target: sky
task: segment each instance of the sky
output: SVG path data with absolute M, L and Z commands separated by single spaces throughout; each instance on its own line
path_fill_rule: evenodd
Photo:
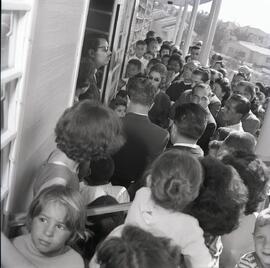
M 248 25 L 253 27 L 258 28 L 270 34 L 270 0 L 222 0 L 222 3 L 219 15 L 219 19 L 225 21 L 229 21 L 234 22 L 242 26 L 246 26 Z M 200 5 L 199 10 L 203 10 L 209 12 L 210 10 L 212 1 L 205 4 Z

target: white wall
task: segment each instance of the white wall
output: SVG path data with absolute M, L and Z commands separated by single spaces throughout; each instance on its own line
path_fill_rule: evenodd
M 18 145 L 16 149 L 15 166 L 14 172 L 15 177 L 11 186 L 8 208 L 12 213 L 25 211 L 29 203 L 32 179 L 37 168 L 47 157 L 50 152 L 54 147 L 54 139 L 53 130 L 58 119 L 66 107 L 70 106 L 72 102 L 74 94 L 83 37 L 89 0 L 40 0 L 38 4 L 35 29 L 32 42 L 32 52 L 29 64 L 29 74 L 26 84 L 26 94 L 25 101 L 22 103 L 24 112 L 22 116 L 21 127 L 18 134 L 19 138 Z

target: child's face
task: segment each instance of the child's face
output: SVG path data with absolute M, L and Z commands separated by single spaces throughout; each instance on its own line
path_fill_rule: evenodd
M 136 56 L 139 58 L 143 57 L 143 55 L 144 55 L 146 51 L 146 47 L 148 46 L 145 45 L 137 45 L 135 51 Z
M 162 60 L 162 62 L 166 67 L 168 65 L 169 57 L 162 57 L 161 62 Z
M 258 227 L 254 235 L 254 239 L 255 249 L 257 255 L 261 262 L 264 268 L 265 267 L 270 267 L 270 226 L 269 224 L 261 227 Z
M 168 67 L 170 70 L 174 70 L 176 74 L 177 73 L 180 71 L 180 65 L 178 61 L 172 60 L 168 63 Z
M 120 105 L 116 107 L 115 110 L 116 113 L 118 117 L 123 118 L 125 116 L 126 112 L 126 107 L 124 105 Z
M 58 203 L 52 202 L 48 202 L 44 207 L 40 214 L 33 218 L 31 228 L 31 234 L 32 240 L 35 246 L 39 252 L 45 255 L 50 256 L 55 256 L 61 253 L 64 248 L 67 241 L 71 235 L 71 231 L 66 228 L 65 222 L 66 214 L 66 210 L 64 206 Z
M 127 65 L 126 74 L 126 78 L 130 78 L 134 76 L 140 72 L 140 71 L 137 67 L 137 66 L 133 64 L 129 64 Z
M 160 84 L 162 79 L 161 80 L 161 76 L 159 72 L 153 71 L 149 73 L 149 80 L 154 87 L 157 88 L 158 88 Z
M 158 43 L 154 42 L 151 42 L 148 47 L 148 50 L 155 54 L 156 54 L 156 53 L 158 50 Z
M 145 59 L 149 61 L 153 58 L 153 55 L 149 53 L 145 53 L 144 56 Z
M 192 73 L 191 77 L 192 83 L 192 87 L 196 86 L 198 84 L 204 82 L 202 80 L 202 76 L 201 75 Z
M 160 56 L 163 57 L 165 55 L 170 55 L 170 50 L 168 49 L 162 49 L 161 53 L 160 51 Z

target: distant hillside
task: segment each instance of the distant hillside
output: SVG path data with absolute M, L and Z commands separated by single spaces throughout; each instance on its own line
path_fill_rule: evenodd
M 214 50 L 219 52 L 222 44 L 227 41 L 233 41 L 231 40 L 251 42 L 261 47 L 270 48 L 270 34 L 266 33 L 259 29 L 248 26 L 242 27 L 232 22 L 224 22 L 221 20 L 219 20 L 217 26 L 216 31 L 213 42 Z M 202 39 L 207 28 L 208 18 L 208 12 L 198 12 L 196 22 L 194 30 Z

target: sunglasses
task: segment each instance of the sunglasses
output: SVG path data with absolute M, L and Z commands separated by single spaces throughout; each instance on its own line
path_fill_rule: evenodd
M 109 51 L 109 47 L 107 46 L 100 46 L 96 48 L 103 48 L 101 49 L 105 52 L 108 52 Z

